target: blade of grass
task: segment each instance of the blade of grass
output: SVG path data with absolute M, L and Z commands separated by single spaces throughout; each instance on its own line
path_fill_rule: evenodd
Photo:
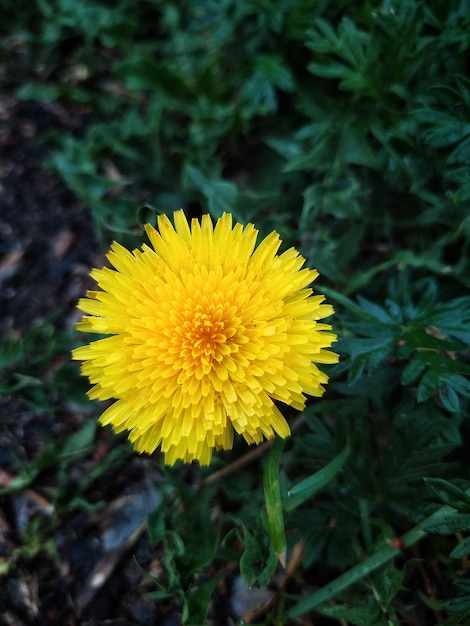
M 350 453 L 350 446 L 348 442 L 341 452 L 329 463 L 319 471 L 300 482 L 287 492 L 287 497 L 283 503 L 285 511 L 289 511 L 298 506 L 308 499 L 312 497 L 323 488 L 337 475 L 344 465 Z
M 358 564 L 340 576 L 294 606 L 287 613 L 288 617 L 293 618 L 298 617 L 304 614 L 323 603 L 329 600 L 355 583 L 367 576 L 375 570 L 400 554 L 401 550 L 393 547 L 384 541 L 384 546 L 376 552 L 368 557 L 364 562 Z M 411 530 L 402 536 L 400 542 L 404 549 L 413 545 L 429 533 L 424 529 L 432 521 L 436 521 L 441 517 L 452 513 L 456 510 L 446 504 L 417 525 Z M 466 493 L 470 496 L 470 488 Z

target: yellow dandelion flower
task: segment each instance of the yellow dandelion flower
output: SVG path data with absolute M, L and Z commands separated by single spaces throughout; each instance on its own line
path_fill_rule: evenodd
M 328 378 L 314 363 L 336 363 L 338 355 L 327 350 L 336 339 L 329 325 L 317 321 L 332 314 L 334 310 L 308 287 L 317 276 L 317 270 L 302 269 L 304 260 L 293 247 L 278 256 L 280 238 L 274 231 L 255 248 L 257 232 L 252 224 L 232 226 L 231 214 L 223 214 L 214 227 L 208 214 L 188 224 L 183 211 L 174 213 L 174 227 L 166 216 L 158 217 L 158 231 L 148 224 L 145 228 L 153 249 L 147 245 L 131 252 L 115 242 L 107 257 L 114 268 L 94 269 L 91 274 L 101 290 L 89 292 L 77 305 L 86 314 L 77 326 L 79 330 L 111 335 L 73 350 L 73 358 L 83 361 L 82 372 L 94 385 L 88 394 L 92 399 L 117 400 L 100 417 L 102 425 L 111 424 L 116 431 L 128 430 L 136 451 L 152 453 L 160 444 L 168 465 L 179 459 L 209 464 L 213 449 L 231 449 L 235 430 L 250 444 L 278 435 L 284 438 L 290 434 L 289 426 L 273 401 L 279 401 L 301 410 L 305 407 L 306 395 L 321 396 Z

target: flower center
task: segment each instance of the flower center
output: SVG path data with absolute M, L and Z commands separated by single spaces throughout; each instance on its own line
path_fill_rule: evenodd
M 207 357 L 205 358 L 217 357 L 218 347 L 226 342 L 227 338 L 224 332 L 225 328 L 225 324 L 222 318 L 222 307 L 211 305 L 205 310 L 201 305 L 197 305 L 192 319 L 186 321 L 184 325 L 187 332 L 186 336 L 194 358 Z
M 200 306 L 195 314 L 189 334 L 193 343 L 193 352 L 206 355 L 207 356 L 216 354 L 218 344 L 224 343 L 227 339 L 224 330 L 225 325 L 221 319 L 221 306 L 216 311 L 212 306 L 210 312 L 202 311 Z
M 196 367 L 201 366 L 205 374 L 209 372 L 214 361 L 220 363 L 225 356 L 238 349 L 234 339 L 241 321 L 234 314 L 234 308 L 220 303 L 205 303 L 205 305 L 198 303 L 187 310 L 182 329 L 183 333 L 182 352 L 186 355 L 191 357 Z

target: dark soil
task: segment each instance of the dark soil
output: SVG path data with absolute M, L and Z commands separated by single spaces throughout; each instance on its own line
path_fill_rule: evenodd
M 61 182 L 43 168 L 48 151 L 37 143 L 39 138 L 50 129 L 63 126 L 63 122 L 70 119 L 65 113 L 60 117 L 61 109 L 30 102 L 15 102 L 12 97 L 4 96 L 0 99 L 0 278 L 2 288 L 0 293 L 1 329 L 13 324 L 16 329 L 26 329 L 53 312 L 57 312 L 59 324 L 71 323 L 77 298 L 83 291 L 90 265 L 95 261 L 97 248 L 90 216 Z

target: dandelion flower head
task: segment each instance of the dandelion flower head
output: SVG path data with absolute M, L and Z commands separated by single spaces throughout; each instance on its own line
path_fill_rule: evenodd
M 290 434 L 289 426 L 274 401 L 303 410 L 307 395 L 321 397 L 328 378 L 316 365 L 336 363 L 338 356 L 328 349 L 336 338 L 329 325 L 318 321 L 334 313 L 322 295 L 314 295 L 309 286 L 318 275 L 316 270 L 302 269 L 305 261 L 293 247 L 278 255 L 281 241 L 274 231 L 256 246 L 257 232 L 253 225 L 232 224 L 232 215 L 224 214 L 214 226 L 209 215 L 188 222 L 183 211 L 174 213 L 174 227 L 166 215 L 158 216 L 158 230 L 147 224 L 145 228 L 151 244 L 131 252 L 117 243 L 112 244 L 108 259 L 113 268 L 94 269 L 91 274 L 100 290 L 88 292 L 78 305 L 85 315 L 77 327 L 82 331 L 110 335 L 74 350 L 72 358 L 83 361 L 82 372 L 94 384 L 88 395 L 95 400 L 115 400 L 99 419 L 103 425 L 111 424 L 116 432 L 127 430 L 137 452 L 152 453 L 159 445 L 169 465 L 179 459 L 209 464 L 213 449 L 231 449 L 235 430 L 250 444 L 278 435 L 284 438 Z

